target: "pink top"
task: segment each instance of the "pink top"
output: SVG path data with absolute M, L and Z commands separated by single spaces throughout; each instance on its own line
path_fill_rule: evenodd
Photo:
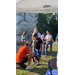
M 46 35 L 46 39 L 48 42 L 49 38 L 52 38 L 52 35 Z

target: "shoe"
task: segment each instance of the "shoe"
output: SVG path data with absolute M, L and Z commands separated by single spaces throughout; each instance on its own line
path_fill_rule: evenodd
M 35 65 L 38 66 L 39 66 L 39 62 Z
M 33 65 L 37 63 L 38 62 L 34 62 Z
M 32 67 L 29 65 L 25 68 L 28 69 L 34 69 L 34 67 Z
M 43 57 L 48 57 L 46 55 Z
M 49 57 L 52 58 L 52 56 Z

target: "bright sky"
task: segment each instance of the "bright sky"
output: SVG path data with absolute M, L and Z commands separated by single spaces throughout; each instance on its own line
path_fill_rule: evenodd
M 55 15 L 55 13 L 52 14 Z

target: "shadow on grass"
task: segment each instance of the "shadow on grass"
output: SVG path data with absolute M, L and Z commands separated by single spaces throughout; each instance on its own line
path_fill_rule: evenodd
M 57 57 L 57 51 L 52 51 L 52 55 L 53 57 Z M 47 56 L 50 56 L 50 51 L 47 51 Z M 44 54 L 45 56 L 45 52 L 44 50 Z
M 28 71 L 40 74 L 41 75 L 45 75 L 48 69 L 48 68 L 43 67 L 41 68 L 35 68 L 31 70 L 29 70 Z M 26 70 L 27 71 L 26 69 L 20 68 L 18 70 L 20 69 L 21 72 L 21 70 L 24 71 Z M 45 65 L 46 65 L 46 64 L 45 63 Z
M 45 75 L 48 69 L 49 68 L 42 67 L 44 68 L 36 68 L 33 70 L 28 70 L 31 72 L 37 73 L 41 75 Z

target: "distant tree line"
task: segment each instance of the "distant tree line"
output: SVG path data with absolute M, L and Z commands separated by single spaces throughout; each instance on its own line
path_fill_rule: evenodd
M 52 14 L 54 13 L 43 14 L 45 13 L 39 13 L 38 16 L 37 27 L 38 31 L 42 34 L 42 32 L 46 32 L 46 30 L 50 30 L 53 37 L 54 42 L 55 40 L 55 38 L 58 33 L 58 13 Z

